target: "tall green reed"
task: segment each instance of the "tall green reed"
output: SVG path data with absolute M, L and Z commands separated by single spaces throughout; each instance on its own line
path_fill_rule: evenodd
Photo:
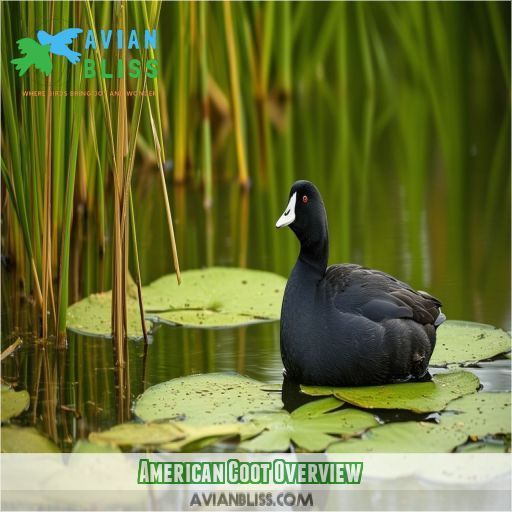
M 334 257 L 344 260 L 354 258 L 354 247 L 362 248 L 365 263 L 379 265 L 383 248 L 374 244 L 371 227 L 384 221 L 372 218 L 372 206 L 387 199 L 373 184 L 385 182 L 388 202 L 399 204 L 405 216 L 400 258 L 410 258 L 407 278 L 427 287 L 430 273 L 420 262 L 423 251 L 432 252 L 432 266 L 450 273 L 463 289 L 467 271 L 461 263 L 479 235 L 459 229 L 474 213 L 468 198 L 468 179 L 479 181 L 483 196 L 471 198 L 478 205 L 503 201 L 509 179 L 507 170 L 510 105 L 509 6 L 498 2 L 468 5 L 455 3 L 232 2 L 191 4 L 182 2 L 126 3 L 128 26 L 159 23 L 160 80 L 131 85 L 153 89 L 156 96 L 128 102 L 120 124 L 118 98 L 85 99 L 80 124 L 68 98 L 51 99 L 51 204 L 45 194 L 45 146 L 35 134 L 43 132 L 50 116 L 45 99 L 20 97 L 20 88 L 48 87 L 41 74 L 30 72 L 20 81 L 9 63 L 16 39 L 36 30 L 36 20 L 51 24 L 48 4 L 30 3 L 19 6 L 5 2 L 1 9 L 16 23 L 2 26 L 3 124 L 2 177 L 9 200 L 3 207 L 10 224 L 4 246 L 14 258 L 29 293 L 42 305 L 44 283 L 60 282 L 55 297 L 59 332 L 65 329 L 66 283 L 64 278 L 77 205 L 77 189 L 84 190 L 88 222 L 94 222 L 100 258 L 109 251 L 106 239 L 116 228 L 106 205 L 116 192 L 120 202 L 115 212 L 123 219 L 118 238 L 123 248 L 115 257 L 125 261 L 126 239 L 136 239 L 135 226 L 145 230 L 135 208 L 132 222 L 129 203 L 132 168 L 146 175 L 157 167 L 169 237 L 173 236 L 166 180 L 170 173 L 175 181 L 202 187 L 204 204 L 214 207 L 215 190 L 220 182 L 233 179 L 268 191 L 270 209 L 257 209 L 258 225 L 250 228 L 256 232 L 266 229 L 282 206 L 282 196 L 295 178 L 312 178 L 325 192 L 329 212 L 339 220 L 339 240 Z M 115 21 L 115 7 L 107 2 L 61 3 L 52 6 L 55 31 L 64 17 L 93 26 L 111 26 Z M 289 264 L 275 244 L 259 237 L 276 270 L 285 273 Z M 476 134 L 482 142 L 477 151 L 490 162 L 488 180 L 468 155 Z M 138 257 L 132 242 L 132 270 L 139 285 L 149 271 L 142 252 Z M 63 85 L 80 81 L 71 66 L 59 59 Z M 497 209 L 489 208 L 481 221 L 486 234 L 492 231 Z M 488 134 L 477 135 L 471 116 L 487 119 Z M 187 213 L 186 195 L 176 188 L 176 208 Z M 449 201 L 437 197 L 431 183 L 446 187 Z M 87 86 L 107 92 L 107 83 L 98 77 Z M 493 241 L 479 249 L 479 261 L 484 262 Z M 425 246 L 425 231 L 435 233 L 431 247 Z M 293 243 L 286 241 L 284 254 L 293 258 Z M 121 144 L 119 128 L 131 136 L 127 144 Z M 51 230 L 47 227 L 45 203 L 51 208 Z M 74 143 L 75 126 L 81 130 L 78 145 Z M 88 292 L 100 288 L 88 278 Z M 70 173 L 73 158 L 77 163 L 77 174 Z M 49 284 L 45 309 L 52 303 Z M 183 230 L 179 232 L 181 246 L 187 243 Z M 206 233 L 215 233 L 215 223 L 210 222 Z M 116 169 L 122 169 L 123 180 L 118 182 Z M 207 262 L 214 260 L 210 243 Z M 118 276 L 120 295 L 123 289 L 122 276 Z M 395 229 L 390 220 L 382 229 Z M 506 223 L 500 223 L 500 232 L 506 233 Z M 43 247 L 45 236 L 52 250 Z M 22 159 L 20 147 L 28 148 Z M 100 60 L 99 52 L 88 56 Z M 177 261 L 174 245 L 170 252 Z
M 25 268 L 24 278 L 25 294 L 30 295 L 33 291 L 38 301 L 41 324 L 34 329 L 44 337 L 56 333 L 60 346 L 65 342 L 67 309 L 69 301 L 71 246 L 77 214 L 77 206 L 86 207 L 88 216 L 97 222 L 98 254 L 101 259 L 105 253 L 107 222 L 105 218 L 105 203 L 111 184 L 113 188 L 114 217 L 110 223 L 113 237 L 112 249 L 113 329 L 117 362 L 123 367 L 126 361 L 126 293 L 130 229 L 132 238 L 136 244 L 135 224 L 129 213 L 132 175 L 134 169 L 138 135 L 145 101 L 140 95 L 128 106 L 126 68 L 123 76 L 110 84 L 100 73 L 86 82 L 82 75 L 83 66 L 70 66 L 64 58 L 53 58 L 54 69 L 50 77 L 46 78 L 32 67 L 23 78 L 16 77 L 8 59 L 17 53 L 16 40 L 36 33 L 42 27 L 52 34 L 71 26 L 89 28 L 96 33 L 96 26 L 114 26 L 125 29 L 136 26 L 142 34 L 145 27 L 158 26 L 159 3 L 87 3 L 66 2 L 3 4 L 2 61 L 2 104 L 5 114 L 2 120 L 6 135 L 2 140 L 2 176 L 9 199 L 6 207 L 10 218 L 17 218 L 9 226 L 10 239 L 4 248 L 20 271 Z M 147 108 L 155 136 L 155 147 L 163 146 L 157 82 L 140 78 L 129 86 L 141 91 L 153 90 L 157 100 L 147 100 Z M 84 52 L 84 57 L 94 58 L 99 71 L 103 57 L 112 70 L 117 66 L 117 58 L 127 59 L 126 46 L 118 52 L 102 55 L 99 48 Z M 100 97 L 80 95 L 53 95 L 50 91 L 101 91 Z M 176 246 L 173 239 L 172 218 L 168 215 L 174 262 L 179 276 Z M 143 307 L 140 285 L 139 261 L 136 256 L 135 263 L 141 311 Z M 23 93 L 29 91 L 44 91 L 42 95 L 30 96 Z M 148 57 L 148 50 L 143 50 L 143 67 Z M 121 91 L 119 95 L 109 96 L 110 89 Z M 16 20 L 12 28 L 5 19 Z M 162 191 L 167 199 L 165 180 Z M 160 150 L 162 163 L 165 154 Z M 22 157 L 20 148 L 26 149 Z

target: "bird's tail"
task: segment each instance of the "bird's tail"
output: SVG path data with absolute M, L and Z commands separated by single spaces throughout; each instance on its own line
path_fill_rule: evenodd
M 29 68 L 31 64 L 31 62 L 25 57 L 21 57 L 23 58 L 19 58 L 11 60 L 11 63 L 15 65 L 17 71 L 18 70 L 19 71 L 19 75 L 20 77 L 24 75 Z
M 67 56 L 69 61 L 73 64 L 79 63 L 81 55 L 79 52 L 77 52 L 70 50 Z

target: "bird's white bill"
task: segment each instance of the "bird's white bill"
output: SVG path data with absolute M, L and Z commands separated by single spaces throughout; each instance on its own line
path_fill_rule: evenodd
M 276 223 L 276 227 L 278 228 L 290 225 L 295 219 L 295 215 L 296 197 L 297 193 L 295 192 L 290 198 L 289 202 L 286 209 Z

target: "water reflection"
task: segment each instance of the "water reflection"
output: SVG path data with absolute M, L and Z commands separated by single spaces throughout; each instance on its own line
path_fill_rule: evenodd
M 275 322 L 230 329 L 187 329 L 162 325 L 154 332 L 145 359 L 143 341 L 129 343 L 128 370 L 121 377 L 128 380 L 124 395 L 119 388 L 119 370 L 113 366 L 111 340 L 71 334 L 67 350 L 56 349 L 54 343 L 37 341 L 26 344 L 25 348 L 3 362 L 3 376 L 4 382 L 28 389 L 31 397 L 31 408 L 19 419 L 25 424 L 34 424 L 51 438 L 64 450 L 70 450 L 77 439 L 87 438 L 90 432 L 106 429 L 117 423 L 134 419 L 131 412 L 133 401 L 149 386 L 181 376 L 210 372 L 236 372 L 261 381 L 281 385 L 284 408 L 290 412 L 314 398 L 301 393 L 298 384 L 283 378 L 279 347 L 279 324 Z M 485 391 L 510 391 L 510 359 L 499 359 L 468 369 L 479 377 Z M 380 417 L 386 421 L 401 421 L 426 419 L 428 415 L 420 416 L 401 411 L 379 411 Z M 435 373 L 446 370 L 434 369 Z
M 30 343 L 30 335 L 24 335 L 25 347 L 2 364 L 3 379 L 31 392 L 31 409 L 21 419 L 24 423 L 34 424 L 67 451 L 78 438 L 87 438 L 88 434 L 130 419 L 133 400 L 149 386 L 174 378 L 197 373 L 232 371 L 266 382 L 282 383 L 282 371 L 279 346 L 279 324 L 275 322 L 238 328 L 206 330 L 161 326 L 153 333 L 146 354 L 143 341 L 129 343 L 128 367 L 115 370 L 110 340 L 70 335 L 67 350 L 56 350 L 51 342 Z M 438 210 L 446 207 L 432 195 L 432 203 L 411 219 L 402 203 L 403 195 L 397 182 L 385 178 L 379 183 L 380 193 L 371 191 L 366 199 L 373 207 L 363 211 L 355 200 L 351 200 L 349 223 L 341 218 L 339 200 L 344 195 L 340 188 L 319 177 L 315 180 L 323 193 L 330 221 L 331 261 L 348 260 L 380 268 L 440 297 L 448 317 L 484 322 L 510 328 L 507 239 L 493 239 L 488 247 L 479 247 L 467 254 L 462 246 L 457 249 L 460 260 L 456 266 L 447 254 L 453 247 Z M 256 186 L 250 192 L 242 191 L 236 185 L 224 184 L 215 188 L 212 208 L 204 211 L 201 189 L 173 187 L 173 203 L 178 246 L 184 269 L 208 265 L 231 265 L 269 270 L 287 275 L 297 256 L 297 243 L 292 234 L 285 231 L 276 232 L 273 226 L 286 200 L 287 190 L 270 192 Z M 146 284 L 171 270 L 170 246 L 167 239 L 163 203 L 155 175 L 147 174 L 139 179 L 134 190 L 134 201 L 146 207 L 137 209 L 137 226 L 142 282 Z M 90 217 L 78 215 L 73 253 L 71 291 L 74 299 L 105 288 L 110 281 L 110 243 L 98 258 L 94 221 Z M 36 325 L 30 299 L 17 294 L 16 270 L 7 272 L 4 266 L 2 328 L 6 347 L 22 326 Z M 486 390 L 509 389 L 510 360 L 482 364 L 475 372 Z M 285 408 L 291 411 L 310 399 L 299 392 L 297 386 L 285 381 L 282 392 Z M 409 418 L 395 412 L 382 413 L 388 419 Z M 478 219 L 464 229 L 480 232 Z M 482 273 L 481 266 L 484 261 L 492 262 Z

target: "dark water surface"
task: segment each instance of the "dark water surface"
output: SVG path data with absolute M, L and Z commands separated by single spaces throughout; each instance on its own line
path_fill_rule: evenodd
M 500 247 L 498 251 L 477 247 L 490 261 L 484 273 L 475 269 L 483 261 L 475 253 L 459 248 L 460 264 L 452 270 L 445 259 L 447 248 L 442 226 L 430 226 L 426 221 L 420 233 L 408 233 L 403 213 L 395 200 L 385 194 L 360 218 L 354 215 L 351 229 L 355 240 L 347 251 L 337 212 L 336 192 L 320 182 L 330 219 L 331 262 L 340 261 L 346 252 L 350 261 L 380 268 L 440 297 L 448 317 L 494 324 L 506 329 L 510 328 L 508 247 L 506 238 L 492 242 Z M 18 389 L 28 389 L 31 395 L 31 408 L 18 420 L 25 424 L 35 424 L 68 451 L 78 438 L 86 438 L 91 431 L 102 430 L 131 417 L 128 410 L 121 411 L 116 398 L 116 374 L 113 363 L 111 342 L 107 339 L 85 337 L 70 333 L 67 350 L 56 350 L 52 341 L 37 343 L 31 335 L 22 336 L 25 342 L 21 350 L 2 363 L 2 379 Z M 275 230 L 274 223 L 286 202 L 287 192 L 284 188 L 274 202 L 268 190 L 254 189 L 247 194 L 232 185 L 219 187 L 213 209 L 205 214 L 200 190 L 174 189 L 173 202 L 179 251 L 183 269 L 213 264 L 267 269 L 286 275 L 294 263 L 298 246 L 290 230 Z M 232 371 L 266 382 L 282 383 L 282 366 L 279 349 L 279 322 L 273 322 L 230 329 L 191 329 L 161 325 L 154 332 L 144 360 L 144 343 L 131 341 L 129 362 L 130 402 L 151 385 L 177 377 L 198 373 Z M 160 194 L 154 179 L 139 180 L 136 195 L 139 207 L 138 228 L 143 280 L 145 284 L 170 271 L 169 249 Z M 92 266 L 89 259 L 95 239 L 87 231 L 87 222 L 75 227 L 77 234 L 74 296 L 78 297 L 101 288 L 98 278 L 102 273 L 105 284 L 109 282 L 108 264 L 102 270 Z M 15 332 L 30 315 L 31 305 L 23 301 L 5 301 L 7 290 L 13 290 L 13 274 L 4 271 L 3 349 L 19 334 Z M 485 390 L 510 390 L 510 358 L 480 364 L 471 370 L 479 377 Z M 285 407 L 291 410 L 307 399 L 288 386 L 284 391 Z M 382 414 L 384 421 L 411 419 L 408 413 L 388 411 Z M 474 238 L 481 227 L 476 220 L 470 231 Z M 418 263 L 414 258 L 415 243 L 423 258 Z

